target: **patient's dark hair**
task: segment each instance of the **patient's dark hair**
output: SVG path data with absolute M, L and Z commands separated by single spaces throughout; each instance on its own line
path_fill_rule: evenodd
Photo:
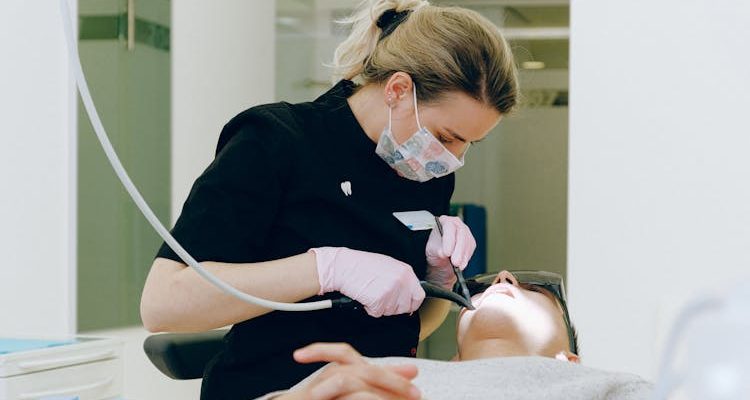
M 567 311 L 570 327 L 570 334 L 573 337 L 569 337 L 569 343 L 573 344 L 574 348 L 570 348 L 569 351 L 575 354 L 580 357 L 580 350 L 578 336 L 578 331 L 573 323 L 570 319 L 569 310 L 567 310 L 567 306 L 563 306 L 560 301 L 556 296 L 553 296 L 558 305 L 563 308 Z
M 580 357 L 580 350 L 579 343 L 578 332 L 574 324 L 573 325 L 571 321 L 571 332 L 573 336 L 572 339 L 573 344 L 574 342 L 575 348 L 576 349 L 570 349 L 570 351 L 574 353 L 578 356 Z

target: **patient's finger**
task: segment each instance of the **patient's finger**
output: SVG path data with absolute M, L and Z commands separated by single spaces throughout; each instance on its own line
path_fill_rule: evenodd
M 400 399 L 411 398 L 418 399 L 418 390 L 410 381 L 416 374 L 416 367 L 405 365 L 393 366 L 359 365 L 352 365 L 344 366 L 336 364 L 329 364 L 318 377 L 317 381 L 310 387 L 316 387 L 316 394 L 320 393 L 322 399 L 335 398 L 345 392 L 361 390 L 378 393 L 387 398 L 396 398 Z M 323 382 L 328 382 L 318 388 Z M 337 389 L 331 385 L 338 385 Z M 333 389 L 340 390 L 339 393 Z
M 388 394 L 375 387 L 372 387 L 362 379 L 357 372 L 351 369 L 353 367 L 345 367 L 344 369 L 340 369 L 309 389 L 309 400 L 330 400 L 339 399 L 345 396 L 357 393 L 364 392 L 378 393 L 386 395 Z
M 421 396 L 416 388 L 405 379 L 392 372 L 381 367 L 371 366 L 358 366 L 343 367 L 310 389 L 310 398 L 314 400 L 326 400 L 337 399 L 360 392 L 375 393 L 380 399 L 419 399 Z
M 377 388 L 369 388 L 362 390 L 353 392 L 342 395 L 336 396 L 334 400 L 403 400 L 408 398 L 406 397 L 400 396 L 376 389 Z M 417 400 L 420 398 L 413 398 L 413 400 Z
M 380 396 L 373 393 L 361 392 L 350 394 L 343 396 L 337 398 L 336 400 L 386 400 L 386 398 Z
M 327 398 L 316 398 L 313 400 L 384 400 L 404 400 L 406 397 L 394 395 L 374 388 L 369 388 L 367 389 L 359 390 L 348 393 Z M 420 398 L 413 398 L 416 400 Z
M 413 378 L 406 378 L 392 369 L 383 366 L 369 365 L 358 370 L 364 373 L 360 376 L 369 384 L 394 394 L 408 398 L 420 398 L 414 396 L 413 391 L 417 388 L 409 381 Z
M 357 351 L 347 343 L 315 343 L 297 350 L 293 354 L 295 360 L 300 363 L 327 362 L 336 362 L 342 364 L 368 364 Z
M 415 378 L 418 374 L 418 369 L 415 365 L 411 364 L 405 364 L 401 365 L 392 365 L 384 366 L 385 368 L 394 372 L 406 379 L 411 380 Z
M 366 389 L 366 385 L 355 376 L 342 371 L 337 374 L 331 375 L 309 389 L 309 396 L 310 400 L 329 400 L 336 399 L 345 395 Z

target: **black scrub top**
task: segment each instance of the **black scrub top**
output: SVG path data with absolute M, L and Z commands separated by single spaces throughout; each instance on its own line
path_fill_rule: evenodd
M 239 114 L 224 126 L 219 139 L 215 159 L 195 182 L 172 231 L 173 235 L 196 260 L 232 263 L 251 263 L 283 258 L 303 253 L 314 247 L 333 246 L 385 254 L 411 265 L 420 280 L 426 275 L 425 247 L 429 231 L 411 232 L 391 214 L 397 211 L 428 210 L 436 215 L 447 214 L 454 186 L 454 174 L 422 183 L 402 178 L 375 153 L 376 145 L 363 131 L 346 100 L 357 87 L 351 81 L 343 80 L 313 102 L 294 104 L 283 102 L 253 107 Z M 247 400 L 275 390 L 288 388 L 319 368 L 322 364 L 298 365 L 291 356 L 294 350 L 314 342 L 347 342 L 365 356 L 415 356 L 420 327 L 418 314 L 373 318 L 362 312 L 327 309 L 307 312 L 276 311 L 234 325 L 225 337 L 223 350 L 206 366 L 200 399 Z M 156 256 L 181 261 L 164 243 Z M 311 301 L 340 297 L 341 293 L 329 293 L 304 300 Z M 342 189 L 342 182 L 351 182 L 351 195 L 347 196 Z

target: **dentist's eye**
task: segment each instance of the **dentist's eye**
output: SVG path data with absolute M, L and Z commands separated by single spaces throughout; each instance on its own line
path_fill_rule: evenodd
M 440 135 L 439 134 L 438 139 L 441 143 L 448 144 L 453 142 L 453 140 L 446 137 L 442 135 Z

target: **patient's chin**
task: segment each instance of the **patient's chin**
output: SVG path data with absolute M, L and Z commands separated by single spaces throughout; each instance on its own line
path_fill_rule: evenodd
M 515 336 L 518 331 L 518 322 L 513 312 L 501 304 L 492 304 L 496 301 L 502 302 L 502 300 L 494 300 L 487 298 L 475 311 L 464 310 L 459 321 L 458 331 L 459 335 L 467 335 L 475 338 L 480 337 L 508 337 Z

